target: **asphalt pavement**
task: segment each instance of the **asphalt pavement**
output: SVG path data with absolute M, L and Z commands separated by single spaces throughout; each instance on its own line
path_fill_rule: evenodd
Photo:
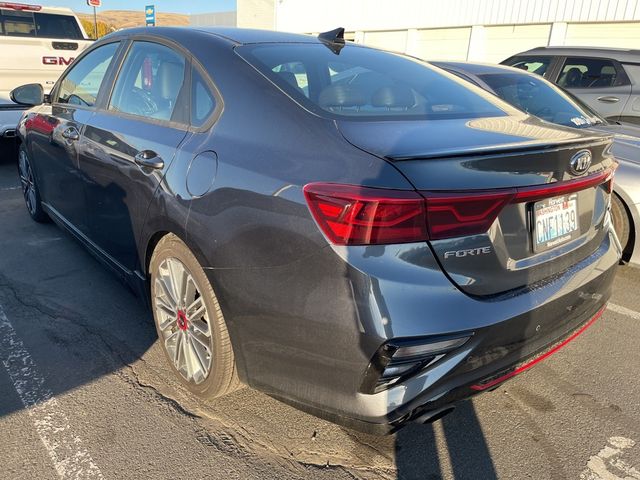
M 0 166 L 0 479 L 98 478 L 153 479 L 203 478 L 222 479 L 523 479 L 640 480 L 640 269 L 620 266 L 612 300 L 603 317 L 574 342 L 544 362 L 495 390 L 460 405 L 452 414 L 433 424 L 409 426 L 393 436 L 377 437 L 354 432 L 305 414 L 248 387 L 209 403 L 194 398 L 171 377 L 156 338 L 152 317 L 137 298 L 73 239 L 53 225 L 32 223 L 25 210 L 14 163 L 3 155 Z

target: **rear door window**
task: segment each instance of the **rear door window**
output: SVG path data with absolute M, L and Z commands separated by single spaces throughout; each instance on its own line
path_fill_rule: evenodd
M 9 36 L 14 36 L 35 37 L 36 33 L 34 17 L 32 12 L 27 12 L 8 10 L 0 10 L 0 22 L 2 25 L 3 34 Z
M 133 44 L 122 67 L 116 82 L 109 107 L 110 110 L 163 121 L 173 121 L 188 123 L 188 118 L 183 112 L 189 108 L 188 102 L 179 102 L 179 96 L 183 91 L 185 78 L 186 60 L 183 56 L 166 46 L 154 43 L 140 41 Z
M 80 40 L 84 38 L 75 17 L 68 15 L 64 15 L 41 13 L 34 13 L 36 32 L 37 37 L 48 38 L 73 39 Z
M 72 68 L 62 80 L 57 93 L 56 102 L 89 107 L 94 106 L 103 80 L 117 50 L 120 44 L 119 42 L 114 42 L 99 47 L 89 53 L 73 64 Z
M 612 60 L 606 59 L 598 59 L 577 57 L 573 58 L 569 57 L 565 61 L 558 79 L 557 84 L 562 87 L 570 89 L 577 88 L 603 88 L 630 85 L 629 80 L 623 69 Z
M 543 76 L 546 76 L 552 61 L 552 57 L 548 56 L 515 56 L 502 63 L 504 64 Z
M 0 35 L 48 38 L 71 39 L 80 40 L 84 38 L 81 30 L 75 17 L 71 15 L 65 15 L 44 13 L 2 9 L 0 12 Z

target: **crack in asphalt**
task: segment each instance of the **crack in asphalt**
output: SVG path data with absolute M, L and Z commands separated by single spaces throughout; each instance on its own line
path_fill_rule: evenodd
M 128 348 L 122 345 L 120 340 L 112 335 L 89 324 L 81 313 L 73 311 L 61 305 L 57 305 L 53 308 L 43 305 L 39 302 L 26 301 L 20 287 L 10 282 L 4 275 L 0 273 L 0 289 L 6 289 L 21 307 L 32 310 L 56 323 L 71 324 L 80 328 L 87 334 L 97 340 L 107 355 L 103 355 L 112 370 L 110 374 L 132 387 L 136 391 L 151 397 L 157 402 L 166 406 L 192 423 L 195 439 L 202 445 L 214 448 L 227 456 L 239 459 L 257 458 L 263 461 L 274 461 L 293 474 L 302 467 L 305 471 L 311 469 L 340 471 L 353 479 L 361 479 L 345 465 L 304 461 L 293 458 L 287 458 L 271 448 L 264 446 L 258 450 L 245 446 L 232 434 L 224 430 L 213 432 L 199 425 L 196 421 L 205 418 L 186 407 L 179 401 L 163 392 L 157 387 L 142 380 L 139 373 L 134 366 L 126 360 Z M 207 415 L 205 420 L 225 425 L 219 420 Z M 140 356 L 136 361 L 141 362 L 155 375 L 154 369 L 149 367 Z M 353 468 L 366 473 L 366 469 Z
M 129 377 L 123 374 L 121 370 L 115 369 L 112 373 L 128 383 L 136 386 L 147 391 L 152 391 L 154 395 L 163 402 L 171 406 L 177 412 L 190 418 L 201 418 L 200 416 L 188 410 L 184 407 L 176 400 L 162 393 L 159 389 L 152 385 L 143 383 L 140 379 L 138 374 L 132 364 L 126 361 L 120 347 L 113 346 L 113 343 L 122 343 L 118 339 L 95 328 L 84 321 L 84 317 L 81 314 L 67 310 L 61 315 L 54 310 L 50 311 L 46 308 L 36 303 L 27 302 L 23 299 L 16 286 L 6 281 L 6 277 L 0 273 L 0 279 L 4 279 L 0 284 L 0 288 L 6 288 L 10 291 L 17 302 L 25 308 L 30 308 L 47 317 L 55 321 L 66 323 L 70 323 L 81 328 L 88 334 L 98 339 L 110 354 L 107 358 L 113 363 L 114 355 L 120 365 L 112 365 L 129 370 L 133 376 L 133 380 Z M 144 362 L 143 358 L 138 358 L 139 361 Z
M 200 419 L 203 417 L 195 413 L 185 407 L 177 400 L 160 391 L 158 388 L 150 384 L 144 383 L 140 380 L 140 376 L 133 366 L 134 365 L 125 364 L 125 366 L 129 372 L 131 372 L 133 379 L 125 375 L 123 379 L 137 388 L 142 389 L 152 394 L 158 400 L 167 405 L 176 412 L 190 419 Z M 123 374 L 124 372 L 121 371 L 117 373 Z

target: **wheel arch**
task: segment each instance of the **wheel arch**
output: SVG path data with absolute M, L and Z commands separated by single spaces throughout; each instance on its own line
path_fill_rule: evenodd
M 623 258 L 624 262 L 629 262 L 638 263 L 640 262 L 639 256 L 640 250 L 638 247 L 637 243 L 640 239 L 637 234 L 636 229 L 639 219 L 637 210 L 632 210 L 630 206 L 631 205 L 635 206 L 625 191 L 614 187 L 613 193 L 621 202 L 627 216 L 629 223 L 629 232 L 630 238 L 626 249 L 623 253 Z M 634 253 L 636 258 L 634 260 Z
M 173 235 L 183 242 L 186 246 L 193 254 L 202 267 L 206 269 L 206 261 L 203 253 L 199 247 L 188 241 L 184 235 L 179 234 L 175 228 L 161 228 L 149 233 L 145 244 L 144 255 L 143 274 L 144 280 L 145 300 L 148 307 L 152 309 L 150 273 L 149 269 L 152 257 L 155 250 L 160 241 L 168 235 Z M 248 383 L 247 369 L 242 348 L 242 333 L 238 331 L 237 327 L 231 318 L 224 313 L 226 310 L 224 303 L 224 299 L 214 283 L 212 286 L 216 294 L 217 299 L 223 312 L 223 316 L 229 335 L 235 356 L 238 376 L 243 383 Z

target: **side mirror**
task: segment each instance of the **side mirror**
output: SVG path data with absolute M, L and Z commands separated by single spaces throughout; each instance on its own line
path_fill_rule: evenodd
M 35 106 L 43 104 L 45 99 L 44 92 L 42 85 L 33 83 L 21 86 L 16 88 L 10 92 L 10 96 L 11 100 L 18 104 L 31 106 Z

